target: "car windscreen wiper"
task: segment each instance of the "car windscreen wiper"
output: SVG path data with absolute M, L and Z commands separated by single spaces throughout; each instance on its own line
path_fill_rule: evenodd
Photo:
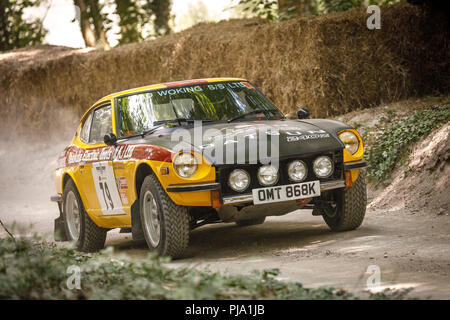
M 211 122 L 214 120 L 208 119 L 194 119 L 180 118 L 176 118 L 174 119 L 164 120 L 160 120 L 153 122 L 155 123 L 159 125 L 159 124 L 163 124 L 177 122 L 178 122 L 180 126 L 182 121 L 187 123 L 197 121 L 207 122 Z
M 148 134 L 152 134 L 154 132 L 159 128 L 165 125 L 167 123 L 163 123 L 163 124 L 158 125 L 151 128 L 140 133 L 133 134 L 125 136 L 118 137 L 117 140 L 123 140 L 138 137 L 143 137 Z
M 229 123 L 238 119 L 245 117 L 245 116 L 260 113 L 264 113 L 267 117 L 267 113 L 269 112 L 273 114 L 277 111 L 273 110 L 253 110 L 246 113 L 239 115 L 238 115 L 227 120 L 228 122 Z
M 154 123 L 158 123 L 157 125 L 147 130 L 143 131 L 141 135 L 144 137 L 146 135 L 154 133 L 155 131 L 161 127 L 162 127 L 168 123 L 177 122 L 181 125 L 181 122 L 185 122 L 204 121 L 213 121 L 209 119 L 193 119 L 179 118 L 175 118 L 177 119 L 163 120 L 159 121 L 155 121 Z
M 143 137 L 146 135 L 152 134 L 153 133 L 158 129 L 162 127 L 167 123 L 165 122 L 160 124 L 159 124 L 147 130 L 144 130 L 141 134 L 142 138 Z
M 118 140 L 133 138 L 141 136 L 142 137 L 153 133 L 158 129 L 164 126 L 168 123 L 179 122 L 177 123 L 186 122 L 191 122 L 198 121 L 207 122 L 211 122 L 214 120 L 208 119 L 193 119 L 179 118 L 175 118 L 177 119 L 163 120 L 153 122 L 158 124 L 157 125 L 152 127 L 149 129 L 145 130 L 141 133 L 134 134 L 126 136 L 119 137 Z

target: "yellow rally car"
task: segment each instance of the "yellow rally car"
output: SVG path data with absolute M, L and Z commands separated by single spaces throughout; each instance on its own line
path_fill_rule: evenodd
M 57 195 L 50 198 L 58 203 L 60 215 L 55 221 L 55 239 L 75 242 L 79 250 L 93 252 L 104 247 L 107 231 L 116 228 L 132 233 L 133 239 L 145 239 L 149 247 L 162 255 L 180 257 L 188 246 L 190 230 L 206 224 L 220 222 L 233 222 L 241 226 L 263 223 L 266 216 L 282 215 L 301 208 L 312 208 L 314 215 L 321 215 L 332 230 L 341 231 L 356 229 L 363 222 L 366 206 L 366 186 L 364 173 L 363 144 L 360 136 L 356 130 L 340 122 L 322 119 L 307 119 L 309 114 L 306 109 L 299 109 L 298 119 L 288 119 L 253 85 L 244 79 L 217 78 L 175 82 L 153 85 L 112 94 L 99 100 L 83 116 L 75 136 L 58 158 L 58 166 L 54 174 Z

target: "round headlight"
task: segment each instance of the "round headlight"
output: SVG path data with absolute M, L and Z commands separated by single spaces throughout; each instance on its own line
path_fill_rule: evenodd
M 307 167 L 306 165 L 303 161 L 297 160 L 291 162 L 288 166 L 288 174 L 289 178 L 293 181 L 300 182 L 304 180 L 306 178 L 307 174 Z
M 184 178 L 187 178 L 193 175 L 197 170 L 198 166 L 197 161 L 194 155 L 190 153 L 186 152 L 178 154 L 174 159 L 173 162 L 173 166 L 175 170 L 178 175 Z
M 325 156 L 321 156 L 317 158 L 316 158 L 313 164 L 313 170 L 317 177 L 322 178 L 326 178 L 330 176 L 332 174 L 333 170 L 333 163 L 329 157 Z
M 247 189 L 250 183 L 250 177 L 248 173 L 244 170 L 240 169 L 236 169 L 231 172 L 231 173 L 229 177 L 229 185 L 233 190 L 237 192 L 241 192 Z
M 340 140 L 344 143 L 345 147 L 350 154 L 355 154 L 357 151 L 359 147 L 359 141 L 357 136 L 352 132 L 348 131 L 345 131 L 339 134 L 339 136 Z
M 261 185 L 267 186 L 274 185 L 278 180 L 278 169 L 271 165 L 264 165 L 259 168 L 258 173 L 258 179 Z

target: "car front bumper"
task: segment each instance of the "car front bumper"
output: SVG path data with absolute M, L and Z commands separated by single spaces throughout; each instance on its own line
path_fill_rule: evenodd
M 167 186 L 166 191 L 170 193 L 172 192 L 177 193 L 185 193 L 201 191 L 205 191 L 220 190 L 220 183 L 216 182 L 210 182 L 212 183 L 191 184 L 175 185 L 171 185 Z M 253 202 L 253 197 L 252 193 L 245 193 L 247 194 L 242 194 L 230 196 L 226 196 L 222 197 L 222 204 L 226 206 L 227 205 L 244 204 Z M 346 181 L 343 179 L 321 182 L 320 186 L 321 192 L 342 188 L 346 188 Z M 367 167 L 367 162 L 364 160 L 357 161 L 344 163 L 344 171 L 357 170 Z
M 167 186 L 167 192 L 190 192 L 212 190 L 220 190 L 220 183 L 208 183 L 206 184 L 199 184 L 179 185 Z M 250 193 L 244 194 L 231 196 L 227 196 L 222 198 L 223 205 L 228 205 L 241 204 L 253 202 L 253 195 Z M 345 180 L 334 180 L 321 183 L 321 192 L 345 187 Z

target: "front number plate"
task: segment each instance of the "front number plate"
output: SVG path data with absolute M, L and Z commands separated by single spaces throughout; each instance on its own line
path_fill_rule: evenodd
M 320 182 L 319 180 L 302 183 L 270 187 L 254 189 L 252 191 L 254 204 L 259 204 L 275 202 L 279 202 L 291 200 L 308 198 L 320 196 Z

